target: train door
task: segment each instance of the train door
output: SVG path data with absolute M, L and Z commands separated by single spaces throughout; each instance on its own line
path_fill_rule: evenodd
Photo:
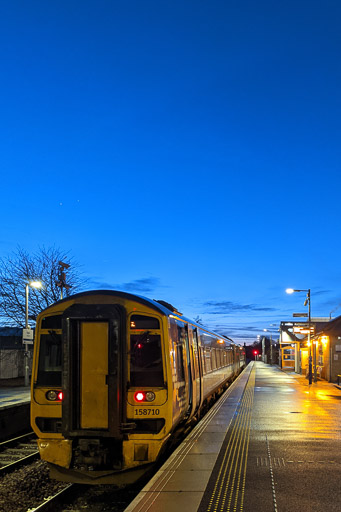
M 199 351 L 198 338 L 197 328 L 193 328 L 192 333 L 192 338 L 193 342 L 192 346 L 193 358 L 193 387 L 194 385 L 193 394 L 193 401 L 195 410 L 198 408 L 201 402 L 201 380 L 200 376 L 201 372 L 200 367 Z
M 189 339 L 188 325 L 186 324 L 183 329 L 186 352 L 187 368 L 188 390 L 188 413 L 192 412 L 193 402 L 193 380 L 191 360 L 192 360 Z
M 76 304 L 67 309 L 63 316 L 63 335 L 64 353 L 63 386 L 65 393 L 65 398 L 63 404 L 63 432 L 67 435 L 95 435 L 100 430 L 103 435 L 119 437 L 121 424 L 125 421 L 124 412 L 124 399 L 125 387 L 123 383 L 125 372 L 122 362 L 125 351 L 125 345 L 123 333 L 124 324 L 122 307 L 111 305 L 88 305 Z
M 109 372 L 109 360 L 108 356 L 109 342 L 109 323 L 106 321 L 95 322 L 91 321 L 79 321 L 80 335 L 80 385 L 79 389 L 80 397 L 80 416 L 79 421 L 81 429 L 93 428 L 104 429 L 108 429 L 109 425 L 108 396 L 108 391 L 107 376 Z

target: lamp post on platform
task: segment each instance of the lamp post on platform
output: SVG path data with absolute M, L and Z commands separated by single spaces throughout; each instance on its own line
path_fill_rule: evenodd
M 312 362 L 311 339 L 311 296 L 310 289 L 296 289 L 288 288 L 285 293 L 291 294 L 295 292 L 306 292 L 307 296 L 305 301 L 304 306 L 308 305 L 308 344 L 309 350 L 308 367 L 308 371 L 309 385 L 313 384 L 312 383 Z M 316 346 L 314 345 L 315 350 L 314 351 L 315 370 L 314 373 L 314 382 L 318 381 L 317 380 L 316 363 Z
M 273 363 L 273 355 L 272 338 L 272 333 L 267 329 L 263 329 L 264 332 L 269 332 L 270 334 L 270 365 L 274 364 Z
M 29 287 L 37 288 L 37 289 L 42 287 L 42 282 L 38 281 L 28 281 L 25 286 L 25 329 L 23 334 L 24 348 L 25 346 L 24 357 L 25 380 L 24 384 L 26 388 L 29 384 L 29 375 L 28 352 L 28 345 L 29 339 L 28 339 L 30 328 L 28 321 L 28 314 L 29 292 Z

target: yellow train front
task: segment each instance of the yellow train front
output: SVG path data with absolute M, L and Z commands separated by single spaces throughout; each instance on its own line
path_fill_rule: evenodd
M 41 458 L 50 464 L 50 477 L 71 482 L 125 485 L 136 481 L 157 458 L 170 440 L 172 435 L 198 417 L 211 398 L 218 394 L 240 371 L 245 364 L 245 352 L 230 340 L 210 332 L 198 324 L 185 318 L 169 304 L 122 292 L 110 291 L 92 291 L 74 295 L 58 302 L 44 310 L 37 319 L 32 375 L 31 424 L 37 436 Z

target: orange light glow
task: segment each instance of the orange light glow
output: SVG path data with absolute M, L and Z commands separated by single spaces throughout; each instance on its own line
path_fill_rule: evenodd
M 327 336 L 322 336 L 320 340 L 324 346 L 325 348 L 326 346 L 327 345 L 329 341 L 329 337 Z

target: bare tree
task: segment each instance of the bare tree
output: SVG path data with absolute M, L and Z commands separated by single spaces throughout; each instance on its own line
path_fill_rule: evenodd
M 76 293 L 86 282 L 69 253 L 55 247 L 47 248 L 41 248 L 31 256 L 23 249 L 19 247 L 14 253 L 6 258 L 0 259 L 0 324 L 25 327 L 25 285 L 31 281 L 41 281 L 44 286 L 40 289 L 30 288 L 29 301 L 29 319 L 34 321 L 39 313 L 44 309 L 61 298 L 60 280 L 62 271 L 66 273 L 65 278 L 68 288 L 64 287 L 64 297 Z M 62 262 L 69 266 L 66 271 L 60 267 Z M 62 279 L 65 286 L 63 275 Z

